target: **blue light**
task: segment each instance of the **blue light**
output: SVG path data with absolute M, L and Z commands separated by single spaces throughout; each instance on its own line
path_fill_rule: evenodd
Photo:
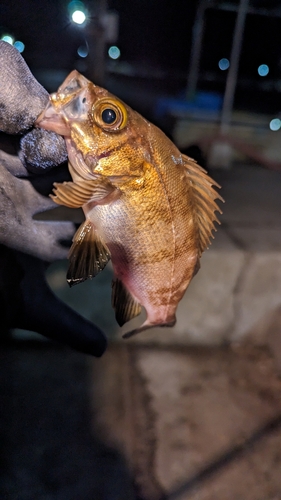
M 230 63 L 228 59 L 227 58 L 223 58 L 221 59 L 220 59 L 218 64 L 219 68 L 219 69 L 223 71 L 228 69 L 230 65 Z
M 111 46 L 108 51 L 108 54 L 111 59 L 115 59 L 115 60 L 119 58 L 121 54 L 120 49 L 116 46 Z
M 276 131 L 280 130 L 281 126 L 281 120 L 279 118 L 275 118 L 270 121 L 269 126 L 270 130 L 275 131 Z
M 1 37 L 1 40 L 6 42 L 10 44 L 11 45 L 13 45 L 14 41 L 13 37 L 9 35 L 5 35 Z
M 268 65 L 264 64 L 263 64 L 258 67 L 258 74 L 263 77 L 268 75 L 269 71 L 269 69 Z
M 80 46 L 77 50 L 78 55 L 83 58 L 87 57 L 89 52 L 87 46 Z
M 68 9 L 71 15 L 75 10 L 85 11 L 85 7 L 83 2 L 79 0 L 72 0 L 68 5 Z
M 16 41 L 14 42 L 14 46 L 21 54 L 24 51 L 25 47 L 24 43 L 20 41 Z

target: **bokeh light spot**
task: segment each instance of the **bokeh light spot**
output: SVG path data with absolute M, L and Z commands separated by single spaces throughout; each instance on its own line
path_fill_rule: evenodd
M 12 36 L 8 35 L 3 35 L 1 38 L 1 40 L 6 42 L 12 45 L 13 45 L 14 40 Z
M 89 52 L 88 53 L 88 49 L 87 46 L 80 46 L 77 50 L 78 55 L 83 58 L 87 57 Z
M 25 47 L 24 43 L 20 41 L 15 41 L 14 46 L 21 54 L 24 51 Z
M 268 65 L 264 64 L 261 64 L 258 68 L 258 74 L 263 77 L 268 75 L 269 71 L 269 69 Z
M 72 17 L 73 22 L 80 25 L 84 23 L 86 19 L 86 16 L 84 12 L 79 10 L 77 10 L 73 12 Z
M 223 71 L 228 69 L 230 65 L 230 63 L 228 59 L 226 58 L 222 58 L 221 60 L 220 58 L 218 65 L 220 70 L 224 70 Z
M 270 121 L 269 126 L 270 130 L 275 131 L 276 131 L 280 130 L 281 126 L 281 120 L 279 118 L 275 118 Z
M 119 58 L 121 54 L 120 49 L 116 46 L 111 46 L 108 51 L 108 53 L 109 57 L 113 59 L 117 59 Z

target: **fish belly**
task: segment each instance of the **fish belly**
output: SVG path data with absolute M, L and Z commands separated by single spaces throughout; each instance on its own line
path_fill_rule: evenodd
M 193 276 L 197 260 L 197 253 L 191 207 L 188 202 L 187 192 L 184 188 L 182 193 L 174 193 L 174 206 L 163 197 L 159 199 L 153 194 L 148 197 L 124 196 L 109 205 L 102 205 L 94 207 L 88 215 L 107 245 L 111 253 L 112 262 L 115 276 L 120 279 L 131 294 L 146 310 L 147 314 L 146 325 L 171 325 L 175 323 L 175 312 L 179 302 Z

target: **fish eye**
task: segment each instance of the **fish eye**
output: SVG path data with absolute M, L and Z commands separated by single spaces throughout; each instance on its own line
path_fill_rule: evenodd
M 116 117 L 116 113 L 113 109 L 107 108 L 103 110 L 101 115 L 102 119 L 105 124 L 112 124 L 116 121 L 117 115 Z
M 125 127 L 127 123 L 128 116 L 126 108 L 124 104 L 116 99 L 112 97 L 105 97 L 98 100 L 94 105 L 92 109 L 92 118 L 98 126 L 106 131 L 111 132 L 117 132 Z

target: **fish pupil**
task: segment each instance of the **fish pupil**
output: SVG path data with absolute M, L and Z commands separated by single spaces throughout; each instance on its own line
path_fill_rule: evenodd
M 115 122 L 116 118 L 116 114 L 114 110 L 109 108 L 105 109 L 104 110 L 102 113 L 102 119 L 104 123 L 108 124 L 112 124 Z

